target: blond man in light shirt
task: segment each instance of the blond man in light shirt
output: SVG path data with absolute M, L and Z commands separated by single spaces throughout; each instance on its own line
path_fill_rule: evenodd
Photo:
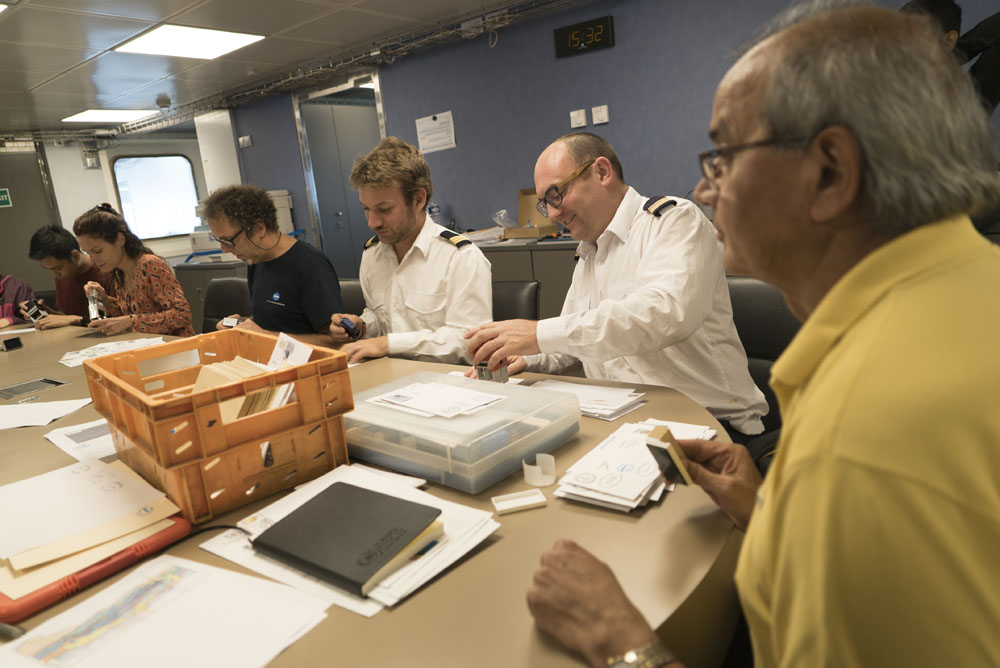
M 428 164 L 414 146 L 391 136 L 356 161 L 351 173 L 351 187 L 356 188 L 370 228 L 375 234 L 365 246 L 360 269 L 360 280 L 366 306 L 361 316 L 333 313 L 330 333 L 352 363 L 371 358 L 394 356 L 457 363 L 469 363 L 463 336 L 467 330 L 492 319 L 492 277 L 490 265 L 481 250 L 469 240 L 428 220 L 425 209 L 433 190 Z M 346 317 L 360 333 L 360 340 L 353 341 L 341 323 Z

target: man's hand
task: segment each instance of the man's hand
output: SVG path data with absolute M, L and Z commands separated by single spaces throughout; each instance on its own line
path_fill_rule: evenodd
M 231 329 L 231 327 L 227 327 L 222 324 L 224 320 L 230 318 L 234 318 L 238 320 L 242 320 L 243 316 L 237 313 L 233 313 L 220 320 L 216 323 L 215 330 L 219 331 Z
M 346 318 L 353 323 L 355 327 L 363 336 L 365 329 L 365 323 L 360 317 L 352 314 L 335 313 L 331 317 L 330 333 L 334 344 L 340 344 L 355 341 L 340 324 L 342 319 Z
M 388 355 L 388 342 L 386 336 L 377 337 L 344 344 L 340 347 L 340 351 L 346 354 L 348 359 L 348 363 L 356 363 L 368 358 L 379 358 Z
M 252 318 L 245 319 L 237 325 L 232 329 L 244 329 L 250 331 L 261 333 L 272 333 L 264 329 L 255 323 Z
M 34 322 L 36 329 L 43 330 L 51 329 L 80 324 L 82 320 L 81 316 L 74 315 L 50 314 Z
M 752 460 L 748 450 L 741 444 L 701 440 L 677 440 L 689 461 L 689 471 L 694 482 L 705 490 L 708 494 L 732 520 L 737 527 L 745 531 L 756 502 L 756 494 L 763 480 Z
M 467 340 L 467 353 L 473 357 L 473 366 L 487 359 L 490 370 L 497 370 L 506 358 L 517 355 L 528 355 L 540 353 L 536 336 L 537 322 L 532 320 L 509 320 L 488 323 L 471 330 L 464 335 Z
M 594 668 L 607 666 L 607 659 L 656 642 L 658 638 L 641 614 L 626 596 L 610 568 L 571 540 L 558 540 L 550 551 L 542 555 L 540 568 L 536 571 L 526 596 L 529 609 L 538 627 L 551 635 L 568 648 L 581 653 Z
M 41 309 L 45 311 L 49 315 L 57 315 L 61 316 L 66 314 L 52 307 L 43 298 L 37 298 L 35 301 Z M 28 301 L 26 300 L 18 303 L 18 309 L 22 318 L 27 321 L 31 321 L 31 318 L 28 312 Z
M 87 327 L 94 329 L 100 333 L 108 336 L 112 336 L 131 331 L 133 325 L 131 316 L 126 315 L 116 317 L 92 320 Z
M 509 357 L 505 360 L 508 376 L 512 376 L 526 369 L 527 364 L 525 358 L 520 355 L 514 355 Z M 465 373 L 465 377 L 476 378 L 477 376 L 476 367 L 472 365 Z

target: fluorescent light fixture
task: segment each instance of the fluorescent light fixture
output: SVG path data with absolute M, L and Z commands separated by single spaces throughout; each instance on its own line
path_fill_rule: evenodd
M 150 54 L 205 59 L 213 59 L 263 39 L 264 36 L 171 25 L 163 25 L 113 50 L 120 52 Z
M 8 8 L 8 5 L 4 4 L 0 4 L 0 12 L 2 12 Z
M 155 110 L 136 110 L 90 109 L 62 119 L 63 122 L 84 123 L 125 123 L 134 121 L 160 113 Z
M 358 88 L 375 89 L 375 85 L 374 82 L 370 82 L 359 85 Z

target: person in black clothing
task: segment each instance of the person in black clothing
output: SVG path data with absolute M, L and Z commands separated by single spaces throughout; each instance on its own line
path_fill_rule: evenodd
M 954 53 L 958 62 L 963 65 L 975 60 L 968 71 L 979 94 L 981 102 L 989 115 L 993 114 L 1000 103 L 1000 13 L 996 13 L 980 22 L 972 29 L 960 37 L 962 11 L 960 6 L 952 0 L 912 0 L 901 7 L 903 13 L 920 13 L 931 17 L 941 29 L 945 46 Z M 991 210 L 972 218 L 974 226 L 989 238 L 1000 233 L 1000 203 Z
M 249 185 L 234 185 L 215 190 L 202 205 L 202 215 L 223 250 L 231 253 L 248 265 L 248 282 L 251 298 L 252 317 L 246 318 L 246 314 L 231 314 L 243 320 L 237 327 L 256 331 L 283 332 L 303 342 L 326 346 L 334 345 L 329 330 L 331 313 L 343 311 L 338 278 L 335 269 L 325 255 L 306 243 L 297 241 L 279 230 L 274 204 L 262 188 Z M 219 322 L 218 329 L 226 328 Z
M 952 0 L 911 0 L 900 8 L 905 13 L 918 13 L 930 16 L 941 27 L 945 46 L 952 50 L 961 66 L 973 61 L 969 71 L 987 113 L 992 115 L 1000 102 L 1000 13 L 996 13 L 980 22 L 972 29 L 961 36 L 961 7 Z

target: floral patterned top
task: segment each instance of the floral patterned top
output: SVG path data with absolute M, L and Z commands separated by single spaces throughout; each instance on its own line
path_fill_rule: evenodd
M 105 304 L 109 318 L 128 314 L 133 321 L 132 331 L 179 336 L 190 336 L 194 334 L 191 309 L 172 270 L 162 258 L 152 254 L 144 254 L 138 259 L 132 275 L 132 287 L 128 289 L 116 271 L 112 281 L 117 297 L 108 297 L 109 304 Z

